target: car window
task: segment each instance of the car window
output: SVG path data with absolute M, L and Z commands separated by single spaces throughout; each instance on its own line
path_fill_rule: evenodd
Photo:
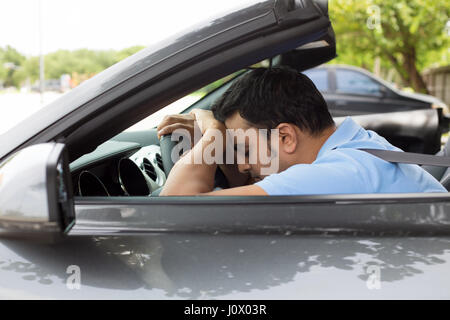
M 210 93 L 226 84 L 238 75 L 247 70 L 246 68 L 230 74 L 207 85 L 192 93 L 177 100 L 154 113 L 139 122 L 128 128 L 125 131 L 129 132 L 145 130 L 156 127 L 163 119 L 167 115 L 183 113 L 190 110 L 189 109 L 197 102 Z M 268 67 L 270 61 L 266 59 L 250 67 Z
M 338 92 L 343 93 L 355 94 L 368 95 L 375 95 L 379 96 L 381 94 L 380 85 L 367 76 L 358 72 L 349 70 L 345 70 L 338 69 L 336 72 L 336 87 Z
M 201 99 L 210 92 L 228 80 L 231 76 L 227 76 L 212 83 L 190 94 L 179 99 L 154 113 L 137 123 L 125 130 L 129 132 L 136 131 L 145 130 L 156 127 L 163 119 L 166 115 L 177 114 L 181 113 L 188 108 L 193 104 Z
M 319 91 L 329 91 L 328 78 L 328 74 L 326 69 L 311 69 L 313 70 L 309 70 L 302 72 L 312 80 Z

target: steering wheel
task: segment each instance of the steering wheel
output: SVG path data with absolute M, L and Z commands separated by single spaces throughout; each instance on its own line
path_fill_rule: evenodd
M 166 177 L 168 177 L 170 172 L 174 165 L 174 163 L 171 156 L 172 150 L 177 144 L 179 142 L 175 141 L 172 141 L 171 136 L 171 134 L 168 134 L 161 137 L 160 141 L 161 155 L 164 170 Z
M 164 171 L 167 178 L 170 172 L 174 165 L 171 154 L 173 149 L 178 143 L 178 141 L 172 141 L 170 133 L 161 137 L 160 141 L 161 155 Z M 218 165 L 215 175 L 215 187 L 226 188 L 230 187 L 228 181 Z

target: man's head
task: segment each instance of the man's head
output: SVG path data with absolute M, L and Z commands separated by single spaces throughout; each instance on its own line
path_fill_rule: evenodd
M 223 122 L 228 129 L 241 129 L 253 131 L 260 129 L 277 129 L 279 134 L 277 151 L 279 159 L 278 173 L 297 163 L 310 163 L 314 161 L 321 146 L 335 129 L 334 122 L 328 110 L 325 100 L 310 79 L 304 75 L 291 69 L 283 68 L 259 68 L 253 70 L 234 82 L 231 86 L 215 103 L 212 108 L 215 118 Z M 261 164 L 259 160 L 254 163 L 239 164 L 239 170 L 250 173 L 253 177 L 261 178 Z M 245 149 L 259 147 L 264 143 L 268 143 L 270 137 L 266 136 L 266 140 L 261 142 L 261 137 L 256 141 L 247 138 Z

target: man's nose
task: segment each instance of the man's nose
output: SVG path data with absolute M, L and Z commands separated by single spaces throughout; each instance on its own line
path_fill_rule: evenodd
M 239 172 L 246 174 L 250 171 L 251 166 L 248 164 L 238 164 L 238 168 Z

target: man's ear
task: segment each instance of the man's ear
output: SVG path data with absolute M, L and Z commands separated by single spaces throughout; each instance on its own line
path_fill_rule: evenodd
M 295 125 L 288 123 L 280 123 L 276 128 L 279 132 L 279 136 L 280 150 L 284 150 L 284 152 L 289 153 L 289 154 L 295 152 L 296 148 L 297 148 L 298 142 L 297 132 L 295 129 Z

